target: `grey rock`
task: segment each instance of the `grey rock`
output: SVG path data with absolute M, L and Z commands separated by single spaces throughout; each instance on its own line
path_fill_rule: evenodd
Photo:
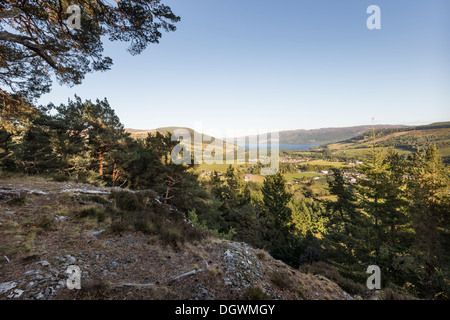
M 40 270 L 29 270 L 23 273 L 25 274 L 22 275 L 26 276 L 33 275 L 41 274 L 43 272 Z
M 45 298 L 43 294 L 41 292 L 37 293 L 34 297 L 35 299 L 40 300 Z
M 36 263 L 39 265 L 46 266 L 50 266 L 50 264 L 47 260 L 43 260 Z
M 228 247 L 223 254 L 223 258 L 227 266 L 226 277 L 223 282 L 234 289 L 238 289 L 238 290 L 250 287 L 262 279 L 261 271 L 262 269 L 262 263 L 253 253 L 248 245 L 244 243 L 228 242 Z
M 17 286 L 17 282 L 11 281 L 8 282 L 0 283 L 0 294 L 3 294 L 8 291 L 16 287 Z
M 112 261 L 109 265 L 109 267 L 113 269 L 117 268 L 121 266 L 118 262 L 114 261 Z
M 105 254 L 101 252 L 98 252 L 93 255 L 91 255 L 91 259 L 102 259 L 106 257 L 106 255 Z
M 8 298 L 19 298 L 24 292 L 25 291 L 18 289 L 16 289 L 8 295 Z
M 72 264 L 76 262 L 76 258 L 68 254 L 68 255 L 65 256 L 67 262 L 71 263 Z
M 102 230 L 97 231 L 90 233 L 90 235 L 97 236 L 105 232 L 106 231 L 102 229 Z
M 104 190 L 97 190 L 79 189 L 72 189 L 71 188 L 67 189 L 61 190 L 61 193 L 64 193 L 71 192 L 75 194 L 80 194 L 78 193 L 87 194 L 108 194 L 111 192 Z
M 346 292 L 344 290 L 343 293 L 344 297 L 345 297 L 350 300 L 354 300 L 354 298 Z
M 25 289 L 29 291 L 31 289 L 36 285 L 36 283 L 32 281 L 33 282 L 28 283 Z
M 25 190 L 30 194 L 45 195 L 49 194 L 48 193 L 44 191 L 40 190 Z

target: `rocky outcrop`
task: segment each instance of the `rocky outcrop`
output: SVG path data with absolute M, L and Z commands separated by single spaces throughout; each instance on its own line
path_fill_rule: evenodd
M 115 189 L 78 184 L 72 185 L 65 183 L 35 182 L 28 180 L 22 183 L 3 183 L 0 192 L 0 240 L 9 251 L 4 251 L 0 260 L 0 299 L 26 299 L 35 300 L 99 298 L 118 299 L 248 299 L 255 298 L 250 293 L 257 293 L 257 298 L 284 299 L 352 299 L 341 288 L 326 278 L 302 273 L 273 258 L 265 251 L 253 248 L 245 243 L 209 238 L 189 243 L 175 245 L 153 235 L 136 232 L 113 233 L 109 230 L 107 224 L 87 219 L 81 220 L 74 212 L 91 204 L 78 201 L 82 194 L 103 196 Z M 81 272 L 81 289 L 70 290 L 67 285 L 69 266 L 78 266 Z M 27 200 L 25 204 L 13 206 L 6 201 L 25 194 Z M 42 224 L 41 216 L 51 217 L 53 222 L 44 221 L 54 225 L 48 228 Z M 192 228 L 192 222 L 184 221 Z

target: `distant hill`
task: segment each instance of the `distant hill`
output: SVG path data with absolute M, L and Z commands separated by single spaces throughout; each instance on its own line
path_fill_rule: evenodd
M 316 129 L 308 130 L 303 129 L 284 131 L 279 132 L 280 140 L 280 144 L 315 144 L 319 145 L 342 141 L 361 135 L 369 131 L 374 127 L 376 129 L 387 129 L 408 128 L 407 126 L 399 125 L 362 125 L 360 126 Z M 136 138 L 145 138 L 150 133 L 154 134 L 154 133 L 159 132 L 163 134 L 166 134 L 180 128 L 187 129 L 191 134 L 193 138 L 194 131 L 193 129 L 181 127 L 164 127 L 160 128 L 147 130 L 140 130 L 127 128 L 126 131 Z
M 190 134 L 192 139 L 194 139 L 194 134 L 199 133 L 194 130 L 190 128 L 184 127 L 179 127 L 173 126 L 171 127 L 164 127 L 153 129 L 144 130 L 127 128 L 124 130 L 128 133 L 130 133 L 133 138 L 141 139 L 145 139 L 146 138 L 148 134 L 154 134 L 158 132 L 164 135 L 171 133 L 178 129 L 183 129 L 187 130 Z M 209 139 L 214 140 L 215 138 L 205 134 L 203 134 L 204 140 L 205 140 Z
M 139 129 L 125 128 L 125 131 L 131 135 L 131 137 L 138 139 L 144 139 L 150 134 L 154 134 L 158 132 L 164 135 L 171 133 L 178 129 L 185 129 L 190 133 L 192 141 L 192 146 L 197 149 L 199 146 L 195 144 L 194 135 L 198 133 L 203 135 L 203 139 L 204 141 L 202 145 L 202 149 L 213 141 L 217 141 L 218 143 L 222 142 L 225 150 L 227 143 L 226 142 L 206 134 L 199 133 L 192 129 L 192 128 L 171 126 L 172 127 L 163 127 L 154 129 L 144 130 Z M 234 146 L 234 149 L 239 148 L 238 146 Z
M 195 131 L 192 129 L 184 127 L 178 127 L 174 126 L 172 127 L 164 127 L 153 129 L 145 129 L 143 130 L 139 129 L 125 128 L 125 131 L 131 134 L 132 137 L 137 138 L 146 138 L 149 133 L 151 134 L 155 134 L 157 132 L 162 133 L 160 134 L 166 135 L 167 133 L 171 133 L 175 131 L 177 129 L 185 129 L 189 131 L 193 138 Z
M 315 144 L 319 145 L 346 140 L 365 133 L 371 130 L 372 128 L 379 129 L 408 128 L 407 126 L 399 125 L 361 125 L 361 126 L 330 128 L 326 128 L 307 130 L 302 129 L 298 130 L 283 131 L 279 132 L 280 144 Z
M 383 148 L 394 148 L 401 154 L 407 154 L 419 150 L 425 150 L 431 144 L 435 144 L 441 157 L 442 157 L 445 163 L 450 163 L 450 122 L 439 122 L 421 126 L 413 126 L 402 128 L 382 128 L 374 130 L 376 146 Z M 369 149 L 373 141 L 368 131 L 364 134 L 358 135 L 346 140 L 335 143 L 329 143 L 323 147 L 328 148 L 333 154 L 343 156 L 360 156 Z
M 385 147 L 393 147 L 402 153 L 409 153 L 419 149 L 425 148 L 431 143 L 435 143 L 439 151 L 445 162 L 450 162 L 450 122 L 440 122 L 427 125 L 417 126 L 391 125 L 365 125 L 349 127 L 331 128 L 326 128 L 307 130 L 303 129 L 286 131 L 279 132 L 280 144 L 299 144 L 327 146 L 337 154 L 349 156 L 359 156 L 368 146 L 368 135 L 374 127 L 378 144 Z M 153 133 L 158 132 L 165 134 L 181 127 L 165 127 L 149 130 L 124 129 L 136 138 L 145 138 L 148 133 Z M 193 138 L 195 131 L 189 128 L 184 128 L 190 132 Z

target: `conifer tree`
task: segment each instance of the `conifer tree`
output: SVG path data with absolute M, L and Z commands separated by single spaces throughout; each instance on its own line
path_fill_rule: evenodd
M 333 255 L 335 260 L 341 263 L 345 262 L 349 264 L 356 263 L 366 257 L 368 253 L 367 244 L 367 229 L 370 225 L 370 219 L 360 209 L 357 202 L 356 188 L 345 181 L 343 171 L 339 169 L 334 169 L 332 177 L 328 177 L 330 194 L 336 197 L 336 200 L 325 201 L 328 219 L 328 230 L 327 239 L 329 247 L 335 249 Z
M 415 233 L 415 257 L 418 265 L 416 269 L 419 279 L 419 285 L 425 298 L 450 298 L 450 284 L 448 283 L 450 248 L 449 236 L 450 232 L 450 199 L 448 191 L 450 186 L 449 171 L 443 165 L 439 157 L 435 146 L 431 145 L 425 153 L 416 152 L 410 158 L 408 177 L 408 195 L 412 222 Z
M 291 221 L 291 210 L 288 206 L 289 201 L 292 199 L 292 195 L 286 189 L 286 183 L 284 177 L 281 173 L 282 172 L 278 172 L 274 175 L 268 176 L 266 177 L 262 187 L 263 201 L 273 222 L 276 229 L 285 231 L 289 228 L 288 225 Z
M 274 257 L 282 260 L 294 267 L 298 267 L 302 249 L 302 243 L 300 238 L 295 235 L 295 226 L 292 222 L 292 212 L 289 203 L 292 199 L 292 195 L 287 191 L 286 182 L 282 174 L 279 170 L 275 175 L 266 176 L 265 180 L 261 189 L 263 196 L 264 211 L 263 219 L 265 227 L 262 231 L 262 236 L 267 243 L 270 249 L 269 251 Z

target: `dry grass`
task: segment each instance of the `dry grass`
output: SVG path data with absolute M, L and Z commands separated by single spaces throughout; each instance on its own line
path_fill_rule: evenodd
M 366 296 L 368 292 L 365 286 L 357 283 L 340 275 L 336 268 L 324 262 L 314 262 L 314 263 L 302 266 L 300 270 L 308 274 L 317 275 L 319 279 L 321 278 L 330 279 L 342 288 L 342 289 L 351 294 L 356 294 Z

